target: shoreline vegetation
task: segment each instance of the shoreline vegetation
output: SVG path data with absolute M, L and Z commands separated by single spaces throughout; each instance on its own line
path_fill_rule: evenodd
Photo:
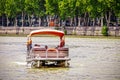
M 108 27 L 111 26 L 120 26 L 120 12 L 119 7 L 120 9 L 120 4 L 119 0 L 1 0 L 0 11 L 0 26 L 17 26 L 21 27 L 26 26 L 36 26 L 34 27 L 41 26 L 97 26 L 101 27 L 105 25 Z
M 73 38 L 97 38 L 100 39 L 98 38 L 102 39 L 100 38 L 109 39 L 120 39 L 120 36 L 90 36 L 76 35 L 67 35 L 64 37 Z M 27 37 L 28 34 L 0 34 L 0 37 Z M 39 37 L 45 37 L 42 35 L 37 35 L 37 37 L 41 36 Z M 51 37 L 48 35 L 46 35 L 46 37 Z M 54 37 L 54 36 L 53 35 L 53 37 Z

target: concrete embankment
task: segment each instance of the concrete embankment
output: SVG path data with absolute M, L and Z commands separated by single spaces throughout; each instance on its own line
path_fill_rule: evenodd
M 65 29 L 61 27 L 57 28 L 59 27 L 55 28 L 57 27 L 0 27 L 0 34 L 22 34 L 20 33 L 25 34 L 29 34 L 30 31 L 34 30 L 43 29 L 50 28 L 64 30 L 66 29 L 66 34 L 75 34 L 85 36 L 83 35 L 90 36 L 101 36 L 102 34 L 101 33 L 102 27 L 94 26 L 96 27 L 65 27 Z M 109 27 L 108 31 L 109 29 L 108 34 L 111 36 L 120 36 L 120 27 Z

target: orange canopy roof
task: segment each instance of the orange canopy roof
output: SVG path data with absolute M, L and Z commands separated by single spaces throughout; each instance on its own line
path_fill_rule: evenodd
M 35 35 L 43 35 L 47 34 L 48 35 L 53 35 L 57 36 L 62 37 L 64 36 L 64 32 L 63 31 L 55 30 L 48 29 L 45 29 L 41 30 L 35 30 L 30 32 L 29 37 Z

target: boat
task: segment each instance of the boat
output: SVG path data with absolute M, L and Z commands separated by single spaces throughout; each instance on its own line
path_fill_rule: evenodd
M 39 68 L 43 66 L 47 66 L 52 65 L 56 66 L 69 67 L 69 59 L 70 61 L 69 54 L 69 48 L 65 47 L 65 35 L 63 31 L 50 29 L 43 29 L 41 30 L 35 30 L 31 31 L 27 37 L 27 56 L 26 58 L 27 64 L 30 64 L 32 68 Z M 49 46 L 45 44 L 46 45 L 37 44 L 33 44 L 32 41 L 33 36 L 35 37 L 37 35 L 42 35 L 42 37 L 43 38 L 44 38 L 43 36 L 45 35 L 49 35 L 56 36 L 60 38 L 60 42 L 59 45 L 58 45 L 55 47 L 49 47 Z M 50 36 L 48 36 L 50 37 L 52 37 Z

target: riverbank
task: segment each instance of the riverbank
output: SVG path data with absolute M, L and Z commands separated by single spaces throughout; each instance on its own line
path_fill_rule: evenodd
M 120 39 L 120 36 L 115 37 L 117 36 L 87 36 L 75 35 L 67 35 L 64 37 L 73 38 L 99 38 L 112 39 Z M 22 34 L 0 34 L 0 38 L 1 36 L 4 37 L 27 37 L 28 34 L 24 34 L 20 33 Z M 45 36 L 50 37 L 48 35 Z M 42 36 L 41 34 L 40 37 Z

